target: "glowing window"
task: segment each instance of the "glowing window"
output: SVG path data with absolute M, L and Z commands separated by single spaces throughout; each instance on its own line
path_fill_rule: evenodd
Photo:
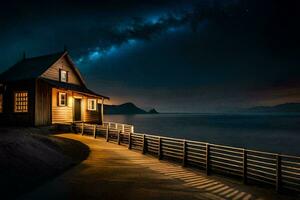
M 68 80 L 68 72 L 64 70 L 60 69 L 60 81 L 63 82 L 67 82 Z
M 15 112 L 28 112 L 28 92 L 26 91 L 24 92 L 16 92 L 15 95 Z
M 96 99 L 88 99 L 88 110 L 92 111 L 96 111 L 97 110 L 96 103 Z
M 64 93 L 59 92 L 58 105 L 61 106 L 67 106 L 67 95 L 68 94 Z

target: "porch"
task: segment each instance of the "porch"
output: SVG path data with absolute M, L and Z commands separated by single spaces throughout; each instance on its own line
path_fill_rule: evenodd
M 105 98 L 101 97 L 89 93 L 74 91 L 76 90 L 69 90 L 61 88 L 52 88 L 52 95 L 51 114 L 52 124 L 65 123 L 76 123 L 81 122 L 98 124 L 102 124 L 103 120 L 103 107 Z

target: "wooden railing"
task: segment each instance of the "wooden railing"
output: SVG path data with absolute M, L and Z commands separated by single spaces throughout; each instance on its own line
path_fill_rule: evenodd
M 208 143 L 189 140 L 179 139 L 154 135 L 138 133 L 134 133 L 134 127 L 130 125 L 108 122 L 106 122 L 102 125 L 88 124 L 82 123 L 78 123 L 72 128 L 82 134 L 90 134 L 94 136 L 101 136 L 106 138 L 106 141 L 114 142 L 120 145 L 126 145 L 129 149 L 133 149 L 156 156 L 160 159 L 172 160 L 180 163 L 184 166 L 190 166 L 205 170 L 208 175 L 213 172 L 241 178 L 244 183 L 264 183 L 275 187 L 277 191 L 285 190 L 287 189 L 293 191 L 300 192 L 300 157 L 265 152 Z

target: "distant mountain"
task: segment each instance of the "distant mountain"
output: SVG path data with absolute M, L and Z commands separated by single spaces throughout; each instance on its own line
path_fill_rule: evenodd
M 284 103 L 286 104 L 281 104 L 274 106 L 261 106 L 253 107 L 245 110 L 248 112 L 281 112 L 290 112 L 288 113 L 300 112 L 300 103 Z
M 151 111 L 150 109 L 148 113 L 151 114 L 158 114 L 158 113 L 155 109 L 151 109 Z
M 104 114 L 152 114 L 159 113 L 154 109 L 153 109 L 148 112 L 140 108 L 138 108 L 135 104 L 128 102 L 130 103 L 126 103 L 119 105 L 104 105 Z

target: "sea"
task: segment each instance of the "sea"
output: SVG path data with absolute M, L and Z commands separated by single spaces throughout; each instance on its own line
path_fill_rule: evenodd
M 218 144 L 244 148 L 291 155 L 300 156 L 300 114 L 288 114 L 284 113 L 268 114 L 249 114 L 244 114 L 149 114 L 127 115 L 105 115 L 104 117 L 105 121 L 117 122 L 134 125 L 135 132 L 140 133 L 158 135 L 206 142 L 214 144 Z

